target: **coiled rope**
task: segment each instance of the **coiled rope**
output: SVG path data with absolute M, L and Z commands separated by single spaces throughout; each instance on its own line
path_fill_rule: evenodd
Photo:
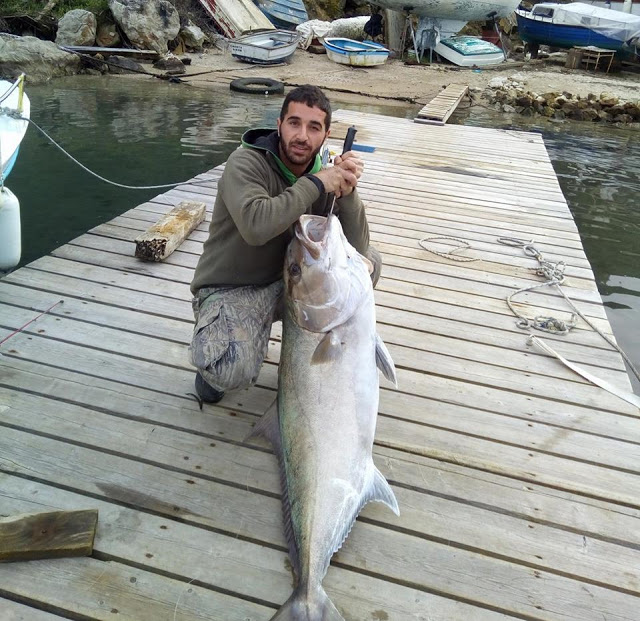
M 543 283 L 519 289 L 507 297 L 507 304 L 518 320 L 515 324 L 522 329 L 532 329 L 557 334 L 566 334 L 576 326 L 578 316 L 604 339 L 610 346 L 619 352 L 635 376 L 640 380 L 640 374 L 628 356 L 608 335 L 603 332 L 587 317 L 577 308 L 561 286 L 565 280 L 565 271 L 566 265 L 564 261 L 555 263 L 545 260 L 534 244 L 533 239 L 529 242 L 511 237 L 500 237 L 497 241 L 502 244 L 514 247 L 521 247 L 526 255 L 534 258 L 538 261 L 537 274 L 546 279 Z M 542 287 L 555 287 L 573 311 L 570 320 L 566 322 L 556 318 L 540 316 L 530 319 L 521 314 L 512 304 L 512 298 L 521 293 L 541 288 Z

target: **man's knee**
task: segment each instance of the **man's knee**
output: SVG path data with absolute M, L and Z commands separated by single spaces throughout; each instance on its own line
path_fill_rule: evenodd
M 373 270 L 370 276 L 374 287 L 375 288 L 380 277 L 382 266 L 382 257 L 379 251 L 373 246 L 369 246 L 369 247 L 365 254 L 366 258 L 370 260 L 373 265 Z

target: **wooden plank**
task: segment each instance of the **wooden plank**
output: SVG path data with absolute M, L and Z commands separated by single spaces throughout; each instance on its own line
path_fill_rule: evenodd
M 616 614 L 622 619 L 632 621 L 637 609 L 637 598 L 590 583 L 587 588 L 591 596 L 585 600 L 583 586 L 579 581 L 530 567 L 507 563 L 488 556 L 415 537 L 362 522 L 356 525 L 345 545 L 334 559 L 341 567 L 359 565 L 365 553 L 367 573 L 372 577 L 385 576 L 396 582 L 409 571 L 412 579 L 404 583 L 413 588 L 424 584 L 429 591 L 457 595 L 465 601 L 474 602 L 481 607 L 535 618 L 541 609 L 550 621 L 567 621 L 577 614 L 587 621 L 600 620 L 603 614 Z M 0 440 L 3 454 L 9 456 L 9 470 L 19 472 L 27 454 L 38 457 L 40 477 L 46 472 L 48 479 L 104 498 L 106 494 L 115 500 L 129 504 L 133 501 L 158 514 L 176 516 L 189 523 L 207 525 L 215 532 L 227 534 L 232 541 L 249 538 L 285 550 L 279 515 L 279 499 L 261 496 L 192 477 L 193 483 L 188 485 L 183 474 L 105 454 L 96 455 L 94 451 L 75 446 L 71 456 L 60 461 L 61 452 L 52 440 L 33 436 L 22 437 L 19 432 L 9 428 Z M 460 577 L 461 572 L 475 571 L 476 580 L 470 581 Z M 237 582 L 237 587 L 252 590 L 255 586 Z M 544 581 L 544 590 L 535 587 L 541 577 Z M 566 602 L 566 608 L 559 608 L 553 604 L 558 601 Z M 500 586 L 506 582 L 510 584 L 508 592 Z M 425 564 L 423 558 L 429 558 L 431 563 Z
M 135 256 L 145 260 L 160 261 L 165 259 L 182 243 L 195 227 L 204 220 L 205 212 L 205 204 L 201 202 L 189 202 L 183 201 L 156 223 L 135 239 L 136 246 L 135 251 Z
M 28 605 L 0 597 L 0 611 L 2 611 L 2 617 L 4 621 L 59 621 L 64 618 L 42 610 L 39 610 Z M 0 567 L 0 573 L 3 571 Z M 2 591 L 1 586 L 0 591 Z
M 167 595 L 156 594 L 154 601 L 157 607 L 173 604 L 182 620 L 184 614 L 198 615 L 198 619 L 231 619 L 270 619 L 280 601 L 284 601 L 291 592 L 291 573 L 282 550 L 271 549 L 203 529 L 193 524 L 187 524 L 104 501 L 97 501 L 109 527 L 102 531 L 95 544 L 101 557 L 111 558 L 145 570 L 138 573 L 127 574 L 133 569 L 111 562 L 110 569 L 119 571 L 122 577 L 120 597 L 125 600 L 143 596 L 138 587 L 140 581 L 151 581 L 157 588 L 168 587 Z M 395 619 L 414 621 L 420 610 L 428 610 L 445 618 L 465 617 L 476 612 L 472 606 L 442 596 L 371 578 L 333 566 L 323 584 L 338 607 L 351 619 L 369 620 L 375 617 L 376 611 L 385 610 Z M 30 506 L 35 500 L 55 506 L 73 506 L 82 501 L 83 496 L 33 482 L 26 482 L 12 477 L 6 480 L 12 506 Z M 195 576 L 202 601 L 190 601 L 188 587 L 191 574 Z M 501 613 L 478 610 L 478 619 L 496 621 L 506 618 Z M 247 592 L 253 588 L 252 598 L 261 600 L 262 605 L 243 600 L 237 589 Z M 171 608 L 170 616 L 145 616 L 141 610 L 132 620 L 175 618 Z M 110 590 L 104 584 L 100 589 L 101 596 Z M 182 597 L 177 597 L 179 584 L 184 589 Z M 234 607 L 229 611 L 231 596 L 235 596 Z M 174 577 L 171 582 L 155 572 Z M 75 585 L 77 594 L 80 604 L 82 591 Z M 222 589 L 226 591 L 226 596 L 215 592 Z
M 18 515 L 11 515 L 0 519 L 0 562 L 68 557 L 89 556 L 92 552 L 98 517 L 98 512 L 94 508 L 85 510 L 42 512 Z
M 639 511 L 585 497 L 578 499 L 568 493 L 534 484 L 524 485 L 519 481 L 422 457 L 406 456 L 396 450 L 379 447 L 375 451 L 385 458 L 379 463 L 392 481 L 401 481 L 411 489 L 444 498 L 453 498 L 487 510 L 560 527 L 565 531 L 579 531 L 596 538 L 640 543 L 640 532 L 634 526 Z M 43 396 L 72 403 L 96 411 L 96 404 L 109 404 L 102 412 L 172 430 L 186 431 L 218 442 L 235 444 L 243 441 L 256 417 L 242 413 L 241 409 L 228 409 L 224 403 L 200 411 L 194 401 L 101 378 L 92 378 L 89 384 L 85 375 L 27 361 L 11 360 L 11 367 L 1 361 L 3 377 L 17 389 L 28 387 L 39 388 Z M 203 469 L 191 460 L 181 466 L 197 473 Z M 448 411 L 435 411 L 434 416 L 447 421 Z M 629 426 L 629 433 L 637 436 L 637 424 Z M 271 478 L 272 485 L 276 485 L 276 479 Z
M 442 91 L 430 102 L 419 111 L 415 122 L 446 123 L 457 107 L 469 90 L 468 85 L 450 84 Z
M 187 580 L 163 576 L 109 559 L 80 558 L 76 559 L 61 559 L 55 562 L 39 561 L 10 565 L 0 565 L 0 589 L 35 606 L 50 608 L 60 612 L 67 619 L 91 619 L 109 621 L 116 618 L 122 621 L 172 620 L 181 621 L 228 621 L 232 619 L 250 619 L 254 621 L 269 621 L 275 609 L 219 592 Z M 25 617 L 25 621 L 39 621 L 38 610 L 33 610 L 34 615 Z M 188 559 L 184 559 L 185 566 L 189 566 Z

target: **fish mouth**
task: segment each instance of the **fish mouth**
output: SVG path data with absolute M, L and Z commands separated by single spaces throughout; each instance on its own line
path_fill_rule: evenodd
M 295 232 L 296 237 L 302 245 L 309 253 L 313 259 L 317 261 L 325 248 L 331 222 L 329 220 L 332 216 L 325 218 L 321 216 L 301 216 L 296 225 Z

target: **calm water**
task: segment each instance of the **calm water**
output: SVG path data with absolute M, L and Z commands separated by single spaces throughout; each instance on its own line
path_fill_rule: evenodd
M 91 169 L 117 182 L 134 185 L 151 185 L 185 180 L 225 161 L 247 126 L 275 125 L 282 98 L 242 95 L 222 89 L 217 93 L 156 81 L 142 82 L 116 78 L 76 77 L 29 89 L 34 120 Z M 542 132 L 563 190 L 573 212 L 617 338 L 636 365 L 640 364 L 640 252 L 634 243 L 640 231 L 640 132 L 585 124 L 558 124 L 499 116 L 477 108 L 457 116 L 456 122 L 486 126 L 519 128 Z M 32 261 L 91 228 L 158 194 L 160 190 L 138 191 L 119 189 L 102 183 L 77 168 L 30 127 L 8 185 L 19 196 L 22 207 L 23 239 L 23 264 Z M 416 108 L 352 104 L 332 97 L 334 106 L 413 119 Z

